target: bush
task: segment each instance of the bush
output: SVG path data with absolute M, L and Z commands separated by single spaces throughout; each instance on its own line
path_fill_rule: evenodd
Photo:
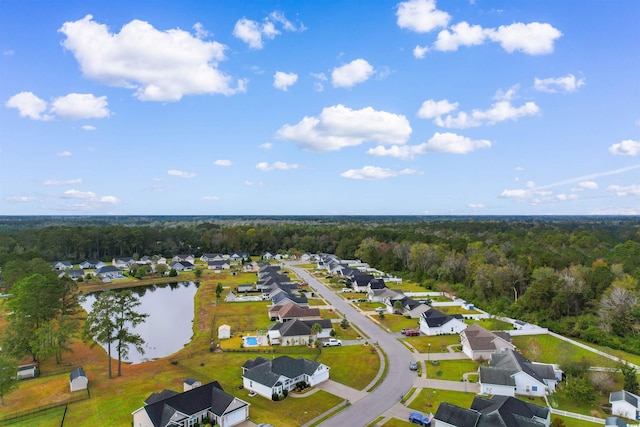
M 272 396 L 272 401 L 279 401 L 280 399 L 279 395 L 277 393 L 273 393 Z

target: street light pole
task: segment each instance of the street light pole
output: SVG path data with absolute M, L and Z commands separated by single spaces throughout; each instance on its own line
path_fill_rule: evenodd
M 430 351 L 431 343 L 428 343 L 428 353 L 427 368 L 425 370 L 425 376 L 427 376 L 428 370 L 428 366 L 430 362 Z

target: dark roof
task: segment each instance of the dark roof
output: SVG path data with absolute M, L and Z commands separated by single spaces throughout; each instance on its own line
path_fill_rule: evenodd
M 273 304 L 277 304 L 285 299 L 288 299 L 293 302 L 299 304 L 307 304 L 308 302 L 307 298 L 305 297 L 298 297 L 284 291 L 274 296 L 272 299 Z
M 605 421 L 605 426 L 628 427 L 627 422 L 622 419 L 614 416 L 612 417 L 607 417 Z
M 474 410 L 462 408 L 458 406 L 444 402 L 441 402 L 435 415 L 434 419 L 450 424 L 457 427 L 476 427 L 477 424 L 480 417 L 480 413 Z
M 421 314 L 421 316 L 429 327 L 440 327 L 445 324 L 454 319 L 454 317 L 439 311 L 433 308 L 432 308 Z
M 74 369 L 70 374 L 70 381 L 72 381 L 77 378 L 80 377 L 84 377 L 86 378 L 87 376 L 85 372 L 82 367 L 81 367 Z
M 362 274 L 357 274 L 353 276 L 353 279 L 359 287 L 360 286 L 366 287 L 370 281 L 374 279 L 374 275 Z
M 154 392 L 143 402 L 147 405 L 149 405 L 168 398 L 176 395 L 181 394 L 178 392 L 173 390 L 167 389 L 166 389 L 159 393 L 155 392 Z
M 383 279 L 374 279 L 370 281 L 368 285 L 369 285 L 370 289 L 374 290 L 375 289 L 381 289 L 386 288 L 386 285 Z
M 546 425 L 533 419 L 535 417 L 542 419 L 546 419 L 549 414 L 549 408 L 530 403 L 508 396 L 501 396 L 495 395 L 490 398 L 476 396 L 472 402 L 471 409 L 476 410 L 482 414 L 477 427 L 541 427 Z
M 110 265 L 106 265 L 98 269 L 96 269 L 94 273 L 99 274 L 101 274 L 113 272 L 119 272 L 123 271 L 114 266 Z
M 617 401 L 621 401 L 623 400 L 637 408 L 638 406 L 639 399 L 636 395 L 626 391 L 625 389 L 620 391 L 610 393 L 610 403 Z
M 286 337 L 307 335 L 311 335 L 311 327 L 306 325 L 305 323 L 297 319 L 283 323 L 279 328 L 274 328 L 269 330 L 279 330 L 282 337 Z
M 497 368 L 485 366 L 479 366 L 479 382 L 483 384 L 488 384 L 503 385 L 515 387 L 516 384 L 513 376 L 516 372 L 511 369 L 507 369 Z
M 530 361 L 520 354 L 509 349 L 504 349 L 503 351 L 492 354 L 490 365 L 496 368 L 509 369 L 515 372 L 520 372 L 520 370 L 543 384 L 545 379 L 554 380 L 555 378 L 555 373 L 553 367 L 548 364 L 535 364 Z
M 296 359 L 286 356 L 279 357 L 256 365 L 245 372 L 244 377 L 248 379 L 269 387 L 273 387 L 278 381 L 281 376 L 291 379 L 304 374 L 311 375 L 317 370 L 320 364 L 314 361 L 306 359 L 300 357 Z M 248 360 L 243 367 L 249 362 Z
M 154 426 L 165 426 L 178 412 L 189 415 L 196 413 L 209 408 L 216 415 L 222 415 L 232 402 L 234 401 L 235 397 L 223 391 L 219 383 L 215 381 L 179 394 L 170 390 L 166 390 L 159 394 L 152 395 L 147 400 L 152 400 L 152 402 L 147 404 L 144 408 Z M 248 405 L 245 401 L 240 406 Z
M 311 328 L 315 323 L 320 324 L 320 327 L 321 325 L 323 329 L 332 329 L 332 323 L 330 319 L 321 319 L 317 320 L 303 320 L 302 322 Z

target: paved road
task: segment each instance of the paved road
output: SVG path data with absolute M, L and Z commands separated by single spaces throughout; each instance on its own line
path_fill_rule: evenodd
M 384 331 L 359 312 L 343 299 L 303 269 L 288 263 L 286 264 L 304 281 L 308 283 L 324 298 L 339 311 L 345 315 L 351 324 L 356 326 L 369 337 L 370 342 L 377 343 L 387 356 L 388 366 L 387 374 L 382 382 L 375 390 L 324 422 L 319 426 L 363 426 L 370 423 L 399 402 L 400 398 L 412 388 L 415 377 L 415 373 L 409 370 L 408 366 L 413 357 L 407 348 L 397 340 L 395 334 Z

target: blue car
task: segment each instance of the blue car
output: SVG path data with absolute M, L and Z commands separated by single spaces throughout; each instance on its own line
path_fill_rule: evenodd
M 430 418 L 418 412 L 412 412 L 409 417 L 409 422 L 423 426 L 430 426 L 431 423 Z

